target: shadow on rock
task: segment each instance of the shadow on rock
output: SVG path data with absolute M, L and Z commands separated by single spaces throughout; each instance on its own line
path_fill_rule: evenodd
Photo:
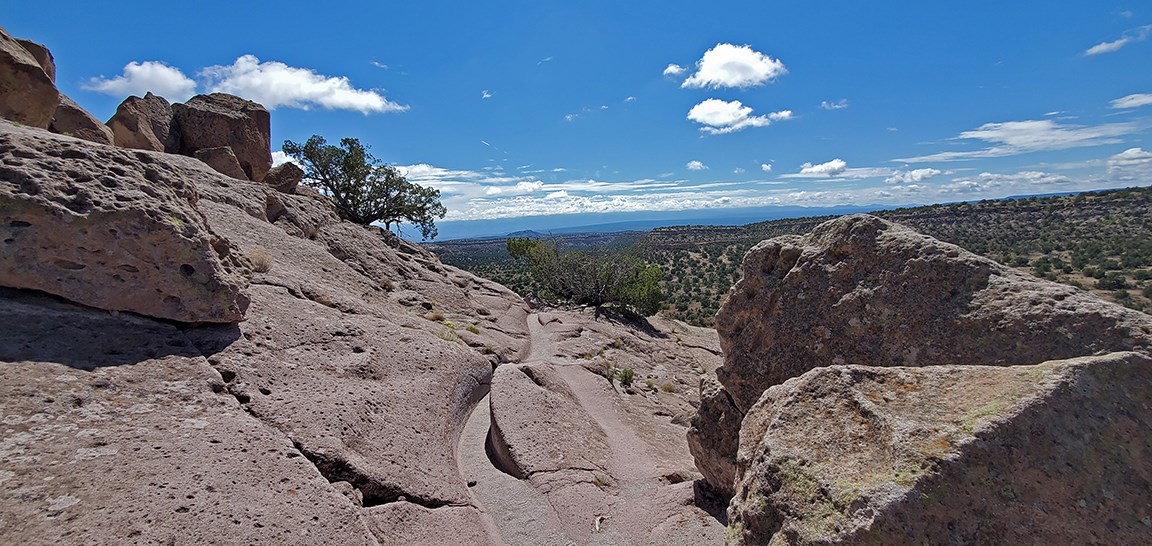
M 13 363 L 30 361 L 56 363 L 77 369 L 90 371 L 98 368 L 134 364 L 148 360 L 171 356 L 199 357 L 203 354 L 181 331 L 171 324 L 129 313 L 114 313 L 73 304 L 62 299 L 35 291 L 1 288 L 0 293 L 0 323 L 5 325 L 0 331 L 0 362 Z M 220 344 L 230 337 L 233 341 L 241 336 L 237 325 L 214 326 Z

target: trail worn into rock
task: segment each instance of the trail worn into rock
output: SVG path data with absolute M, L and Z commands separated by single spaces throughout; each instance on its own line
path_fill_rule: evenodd
M 672 423 L 672 399 L 661 401 L 660 395 L 676 394 L 672 386 L 647 388 L 647 378 L 657 375 L 636 369 L 636 386 L 626 389 L 603 376 L 613 357 L 671 353 L 680 358 L 664 358 L 663 369 L 689 376 L 709 367 L 696 361 L 691 350 L 655 328 L 647 332 L 604 319 L 598 321 L 578 312 L 551 312 L 527 316 L 529 337 L 522 364 L 503 364 L 493 378 L 487 462 L 478 460 L 477 435 L 484 422 L 474 414 L 463 436 L 461 461 L 464 475 L 477 481 L 472 489 L 509 544 L 681 544 L 722 542 L 724 525 L 696 505 L 694 479 L 698 477 L 686 447 L 683 424 Z M 606 346 L 599 355 L 592 356 L 587 349 Z M 566 354 L 574 347 L 584 347 L 578 355 Z M 670 372 L 664 385 L 675 385 Z

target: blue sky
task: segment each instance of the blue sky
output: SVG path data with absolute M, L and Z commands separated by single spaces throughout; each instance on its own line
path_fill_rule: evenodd
M 197 92 L 227 90 L 272 108 L 273 143 L 321 134 L 331 141 L 350 135 L 369 145 L 377 157 L 406 171 L 411 180 L 440 188 L 451 220 L 760 206 L 925 203 L 1152 184 L 1152 6 L 1145 2 L 903 2 L 815 1 L 769 2 L 366 2 L 338 8 L 311 2 L 12 2 L 0 17 L 9 34 L 42 42 L 56 55 L 59 88 L 104 120 L 126 96 L 151 90 L 178 102 Z

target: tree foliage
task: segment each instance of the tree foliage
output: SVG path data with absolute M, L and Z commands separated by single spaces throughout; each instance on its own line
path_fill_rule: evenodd
M 282 151 L 301 163 L 305 172 L 305 183 L 317 188 L 333 202 L 342 218 L 363 225 L 381 222 L 388 229 L 403 222 L 409 222 L 419 228 L 424 239 L 434 238 L 437 234 L 435 219 L 445 217 L 446 210 L 439 200 L 440 194 L 438 190 L 409 182 L 395 167 L 381 163 L 355 138 L 343 138 L 338 146 L 328 144 L 320 135 L 314 135 L 302 144 L 285 140 Z
M 621 255 L 607 255 L 578 251 L 560 253 L 554 245 L 540 240 L 527 238 L 509 238 L 505 246 L 512 257 L 527 260 L 534 278 L 548 295 L 577 303 L 599 307 L 609 304 L 620 304 L 641 315 L 648 316 L 657 312 L 663 299 L 660 283 L 662 273 L 659 267 L 635 258 Z

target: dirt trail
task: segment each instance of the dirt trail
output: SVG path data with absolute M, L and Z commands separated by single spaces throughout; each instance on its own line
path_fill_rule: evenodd
M 564 533 L 558 516 L 545 496 L 526 482 L 504 473 L 494 467 L 486 454 L 485 445 L 490 425 L 489 399 L 486 395 L 479 403 L 466 424 L 460 439 L 458 451 L 458 462 L 462 477 L 468 481 L 472 493 L 479 505 L 491 518 L 505 544 L 513 546 L 528 545 L 558 546 L 575 543 Z

